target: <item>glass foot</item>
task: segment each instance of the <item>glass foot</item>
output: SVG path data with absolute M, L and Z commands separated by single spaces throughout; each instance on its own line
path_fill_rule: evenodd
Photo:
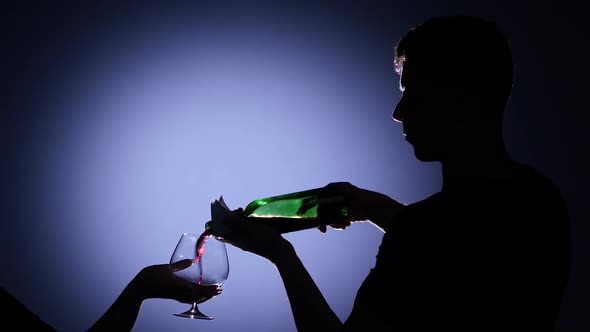
M 178 313 L 174 314 L 175 316 L 189 318 L 194 319 L 198 319 L 213 320 L 213 317 L 208 316 L 200 312 L 196 306 L 193 306 L 192 308 L 182 313 Z

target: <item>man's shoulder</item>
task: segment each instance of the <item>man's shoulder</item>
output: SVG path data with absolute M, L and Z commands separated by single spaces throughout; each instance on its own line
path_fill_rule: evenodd
M 412 216 L 416 214 L 422 214 L 431 212 L 435 213 L 437 207 L 444 205 L 445 198 L 442 192 L 437 192 L 425 198 L 415 202 L 409 204 L 405 206 L 403 210 L 403 214 L 399 217 L 404 217 Z
M 521 195 L 521 198 L 529 197 L 540 201 L 536 202 L 539 203 L 543 201 L 564 204 L 562 193 L 553 180 L 534 167 L 526 164 L 518 164 L 517 169 L 515 173 L 514 178 L 511 182 L 514 188 L 514 193 Z M 523 197 L 522 195 L 528 195 Z

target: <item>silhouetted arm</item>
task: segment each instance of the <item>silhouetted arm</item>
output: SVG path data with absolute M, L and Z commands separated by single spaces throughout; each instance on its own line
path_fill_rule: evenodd
M 265 258 L 274 263 L 279 272 L 288 296 L 296 325 L 299 332 L 310 331 L 333 331 L 338 329 L 342 324 L 330 307 L 315 283 L 297 255 L 291 243 L 282 237 L 280 233 L 267 225 L 250 222 L 241 217 L 241 209 L 237 209 L 237 213 L 232 213 L 225 216 L 224 223 L 230 230 L 224 236 L 224 241 L 237 247 Z
M 347 182 L 334 182 L 325 186 L 324 190 L 331 195 L 338 194 L 342 195 L 348 199 L 349 206 L 350 210 L 345 223 L 337 223 L 330 225 L 333 228 L 340 229 L 344 229 L 349 226 L 351 222 L 365 221 L 369 221 L 384 233 L 388 225 L 405 206 L 404 204 L 399 202 L 384 194 L 377 192 L 357 187 Z M 325 233 L 327 229 L 326 225 L 318 228 Z
M 330 307 L 323 295 L 297 255 L 291 244 L 285 240 L 284 244 L 272 259 L 273 262 L 277 268 L 282 279 L 290 304 L 296 326 L 299 332 L 310 331 L 310 332 L 321 331 L 336 331 L 343 325 L 339 318 Z
M 132 280 L 108 309 L 87 331 L 89 332 L 104 331 L 131 331 L 136 321 L 139 311 L 144 300 L 153 298 L 172 299 L 184 303 L 203 302 L 221 293 L 221 290 L 216 286 L 205 286 L 193 284 L 179 278 L 173 275 L 168 264 L 163 264 L 159 265 L 154 265 L 143 268 Z M 194 263 L 189 259 L 175 263 L 174 269 L 182 269 L 187 267 Z
M 390 222 L 395 219 L 395 216 L 405 205 L 395 200 L 384 194 L 364 189 L 362 189 L 364 198 L 362 199 L 363 208 L 366 212 L 366 218 L 382 231 L 384 232 Z
M 142 302 L 146 299 L 142 292 L 137 275 L 127 286 L 100 319 L 93 324 L 87 332 L 106 331 L 131 331 L 136 321 Z

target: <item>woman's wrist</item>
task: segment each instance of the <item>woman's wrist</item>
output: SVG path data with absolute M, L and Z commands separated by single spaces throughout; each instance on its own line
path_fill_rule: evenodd
M 142 302 L 147 299 L 155 297 L 151 292 L 150 282 L 151 266 L 143 268 L 131 281 L 126 289 L 129 291 L 129 298 L 135 301 Z

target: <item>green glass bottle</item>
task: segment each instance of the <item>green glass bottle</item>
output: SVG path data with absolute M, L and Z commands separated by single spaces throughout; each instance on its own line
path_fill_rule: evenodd
M 276 229 L 281 233 L 285 233 L 318 227 L 324 225 L 340 223 L 345 221 L 349 211 L 349 207 L 346 198 L 341 195 L 330 195 L 324 192 L 322 187 L 314 189 L 281 195 L 258 199 L 249 203 L 241 214 L 249 221 L 268 225 Z M 206 225 L 206 230 L 212 230 L 213 224 L 209 221 Z

